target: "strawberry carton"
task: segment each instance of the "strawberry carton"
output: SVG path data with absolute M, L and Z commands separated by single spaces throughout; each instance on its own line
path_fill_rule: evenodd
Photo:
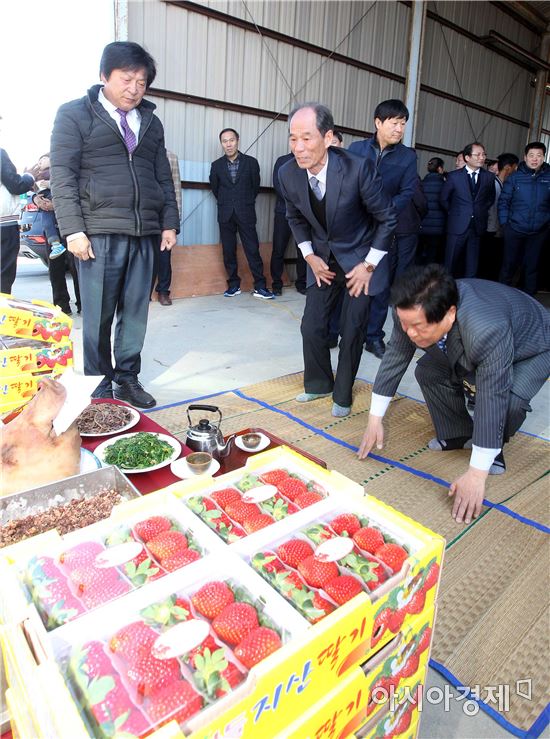
M 193 716 L 202 723 L 219 714 L 223 701 L 235 702 L 237 690 L 248 692 L 248 673 L 281 649 L 303 630 L 303 622 L 252 572 L 235 556 L 214 559 L 212 555 L 199 563 L 197 568 L 175 572 L 124 598 L 123 608 L 113 603 L 72 623 L 68 623 L 48 635 L 43 631 L 38 640 L 43 642 L 46 660 L 55 660 L 67 682 L 73 702 L 81 708 L 88 731 L 95 736 L 107 737 L 119 732 L 142 736 L 173 720 L 186 731 Z
M 0 336 L 0 377 L 14 376 L 23 373 L 38 374 L 55 372 L 57 375 L 68 367 L 73 365 L 73 352 L 71 339 L 65 337 L 58 343 L 46 343 L 33 339 L 24 339 L 6 336 Z
M 22 580 L 47 629 L 51 630 L 91 610 L 199 560 L 217 546 L 216 538 L 168 494 L 159 494 L 146 500 L 141 498 L 118 507 L 109 519 L 61 537 L 52 531 L 45 547 L 40 547 L 43 540 L 38 536 L 34 553 L 19 566 Z M 27 541 L 24 551 L 28 553 L 32 543 Z
M 300 514 L 311 506 L 320 503 L 336 491 L 347 489 L 350 495 L 362 497 L 362 487 L 335 472 L 330 472 L 286 447 L 280 447 L 257 455 L 248 461 L 244 468 L 230 472 L 216 479 L 189 482 L 172 487 L 176 495 L 181 496 L 184 503 L 226 543 L 232 544 L 274 524 Z
M 35 300 L 28 301 L 17 299 L 9 295 L 0 293 L 0 334 L 4 336 L 33 339 L 38 341 L 58 343 L 69 336 L 72 326 L 72 320 L 56 306 L 45 301 Z

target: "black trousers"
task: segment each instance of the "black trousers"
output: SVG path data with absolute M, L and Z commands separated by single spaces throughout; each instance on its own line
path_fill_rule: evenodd
M 76 306 L 79 312 L 81 309 L 81 302 L 78 275 L 74 257 L 71 253 L 67 251 L 62 255 L 56 259 L 52 260 L 49 257 L 49 247 L 48 249 L 48 269 L 50 282 L 52 289 L 52 299 L 54 304 L 59 306 L 64 310 L 70 310 L 70 297 L 67 286 L 66 277 L 66 271 L 69 270 L 73 279 Z
M 155 248 L 159 240 L 158 236 L 137 237 L 115 234 L 104 234 L 89 237 L 96 258 L 78 262 L 83 322 L 84 375 L 104 375 L 108 381 L 123 382 L 137 378 L 141 367 L 141 353 L 146 331 Z M 111 350 L 111 328 L 116 314 L 114 342 Z M 113 368 L 111 355 L 114 354 L 115 363 Z
M 17 267 L 17 258 L 19 250 L 19 227 L 16 223 L 10 225 L 0 226 L 0 256 L 1 262 L 0 266 L 1 272 L 1 280 L 0 292 L 10 294 L 15 280 Z
M 476 277 L 478 269 L 480 236 L 476 232 L 473 222 L 463 234 L 447 234 L 447 238 L 445 256 L 445 268 L 456 278 L 471 278 Z
M 332 257 L 329 261 L 329 268 L 337 273 L 332 284 L 319 287 L 315 283 L 307 289 L 306 303 L 301 325 L 304 361 L 304 390 L 309 393 L 332 393 L 334 402 L 342 406 L 349 407 L 352 403 L 352 390 L 361 359 L 365 332 L 371 298 L 365 294 L 353 299 L 347 291 L 345 273 Z M 330 316 L 343 291 L 343 295 L 340 331 L 341 335 L 337 368 L 335 377 L 332 370 L 329 343 L 329 330 Z
M 544 245 L 550 238 L 550 229 L 546 228 L 534 233 L 526 234 L 518 232 L 506 225 L 504 229 L 504 246 L 503 261 L 499 281 L 510 286 L 518 268 L 523 268 L 523 282 L 519 284 L 525 292 L 531 295 L 535 294 L 537 290 L 538 268 L 541 251 Z
M 284 265 L 284 257 L 289 240 L 291 236 L 291 230 L 285 214 L 275 212 L 272 242 L 272 254 L 270 268 L 273 289 L 282 289 L 282 276 Z M 306 285 L 306 273 L 307 265 L 300 250 L 296 247 L 297 260 L 296 263 L 296 272 L 297 272 L 295 284 L 297 288 L 305 289 Z
M 252 275 L 255 289 L 266 288 L 266 283 L 263 271 L 263 264 L 259 250 L 259 243 L 255 223 L 243 223 L 234 212 L 229 222 L 219 223 L 220 236 L 222 244 L 224 265 L 227 273 L 229 287 L 238 287 L 240 283 L 240 278 L 238 274 L 237 255 L 237 232 L 238 232 Z
M 503 252 L 503 239 L 496 236 L 496 232 L 486 232 L 481 238 L 480 245 L 478 270 L 477 277 L 494 281 L 498 281 L 502 266 Z
M 160 243 L 157 247 L 155 254 L 155 264 L 153 282 L 157 279 L 156 292 L 158 293 L 169 294 L 172 276 L 171 259 L 171 250 L 160 250 Z

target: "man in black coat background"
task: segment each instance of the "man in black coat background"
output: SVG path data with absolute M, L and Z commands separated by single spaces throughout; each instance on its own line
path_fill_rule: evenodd
M 224 128 L 218 136 L 225 155 L 212 162 L 209 179 L 211 187 L 218 204 L 218 220 L 223 252 L 223 258 L 228 280 L 228 287 L 224 294 L 227 298 L 241 294 L 237 260 L 237 234 L 238 232 L 253 277 L 254 285 L 253 296 L 262 299 L 273 299 L 274 295 L 266 287 L 256 228 L 255 201 L 260 189 L 260 171 L 258 161 L 254 158 L 239 151 L 239 134 L 234 128 Z

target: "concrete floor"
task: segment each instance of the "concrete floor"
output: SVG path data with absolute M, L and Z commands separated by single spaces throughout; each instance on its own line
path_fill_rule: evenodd
M 152 392 L 160 406 L 234 389 L 303 369 L 299 327 L 305 299 L 292 288 L 285 288 L 283 296 L 271 301 L 261 301 L 246 293 L 229 300 L 221 295 L 177 300 L 171 307 L 162 307 L 157 302 L 151 303 L 147 336 L 142 358 L 141 381 L 148 391 Z M 437 689 L 429 693 L 437 700 L 425 702 L 419 737 L 423 739 L 446 739 L 452 737 L 463 739 L 491 739 L 512 736 L 482 711 L 471 717 L 464 712 L 465 701 L 456 701 L 457 691 L 437 673 L 430 669 L 427 686 L 444 690 L 446 685 L 451 698 L 449 711 L 445 711 Z M 36 260 L 20 259 L 13 292 L 17 297 L 51 300 L 51 292 L 46 269 Z M 526 431 L 550 440 L 550 384 L 548 381 L 532 402 L 533 410 L 522 428 Z M 361 379 L 373 381 L 380 361 L 364 352 L 358 375 Z M 416 399 L 423 399 L 410 367 L 400 386 L 400 392 Z M 81 318 L 75 314 L 72 337 L 75 345 L 77 369 L 81 367 Z M 333 360 L 337 361 L 337 350 L 332 350 Z M 386 326 L 387 333 L 391 330 L 389 320 Z

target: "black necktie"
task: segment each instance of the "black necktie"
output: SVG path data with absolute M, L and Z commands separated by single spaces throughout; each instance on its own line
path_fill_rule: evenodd
M 475 192 L 476 186 L 476 172 L 472 172 L 470 176 L 470 185 L 472 194 L 476 193 Z

